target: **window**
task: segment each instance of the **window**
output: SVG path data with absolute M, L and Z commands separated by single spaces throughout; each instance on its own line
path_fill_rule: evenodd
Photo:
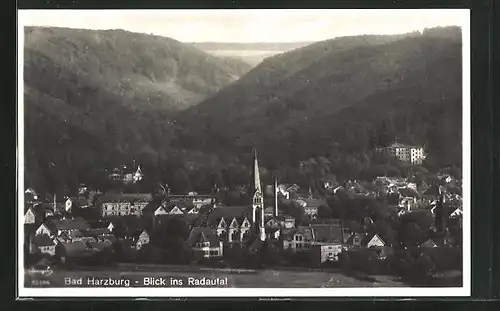
M 217 256 L 219 255 L 219 254 L 218 250 L 211 250 L 210 253 L 210 255 L 215 256 L 213 255 Z

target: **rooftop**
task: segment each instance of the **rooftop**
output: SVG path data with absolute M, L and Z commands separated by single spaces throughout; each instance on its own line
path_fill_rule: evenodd
M 188 245 L 194 245 L 194 243 L 201 242 L 210 242 L 211 246 L 217 245 L 217 247 L 219 243 L 219 239 L 216 235 L 215 230 L 211 229 L 212 228 L 200 227 L 193 227 L 186 241 Z

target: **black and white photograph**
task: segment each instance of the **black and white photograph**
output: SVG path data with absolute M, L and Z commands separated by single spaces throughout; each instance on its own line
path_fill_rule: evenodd
M 208 10 L 63 10 L 18 10 L 17 195 L 18 297 L 378 297 L 469 296 L 471 287 L 470 54 L 469 9 L 370 10 L 366 9 Z

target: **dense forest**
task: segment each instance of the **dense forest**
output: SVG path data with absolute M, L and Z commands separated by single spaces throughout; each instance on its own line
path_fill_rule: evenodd
M 208 150 L 230 150 L 244 153 L 251 146 L 257 145 L 268 162 L 293 163 L 300 159 L 332 153 L 366 153 L 375 148 L 385 146 L 397 139 L 404 143 L 425 145 L 432 159 L 440 165 L 461 165 L 461 82 L 462 76 L 461 33 L 459 28 L 427 29 L 422 33 L 393 36 L 369 36 L 347 37 L 321 42 L 267 59 L 239 80 L 205 101 L 180 113 L 177 140 L 178 146 Z
M 160 160 L 173 154 L 169 147 L 172 133 L 170 117 L 174 111 L 193 105 L 232 82 L 249 70 L 251 66 L 240 61 L 215 57 L 195 48 L 172 39 L 117 30 L 98 31 L 56 28 L 25 27 L 24 67 L 24 94 L 26 169 L 26 183 L 36 188 L 51 191 L 56 180 L 58 185 L 71 184 L 73 189 L 79 180 L 90 182 L 95 178 L 104 174 L 103 168 L 112 168 L 133 158 L 154 166 Z
M 214 184 L 230 186 L 249 183 L 252 147 L 258 146 L 264 183 L 271 182 L 273 174 L 278 173 L 282 182 L 294 182 L 305 185 L 327 178 L 343 179 L 356 178 L 368 179 L 378 175 L 405 176 L 450 165 L 458 173 L 461 166 L 462 81 L 461 32 L 459 28 L 448 27 L 401 35 L 344 37 L 316 43 L 268 58 L 254 69 L 236 60 L 217 58 L 188 45 L 167 38 L 129 33 L 121 30 L 103 31 L 74 30 L 54 28 L 27 28 L 25 52 L 25 121 L 26 185 L 48 192 L 73 189 L 83 181 L 106 189 L 106 170 L 135 160 L 143 166 L 146 177 L 138 191 L 150 189 L 159 182 L 168 183 L 174 192 L 210 191 Z M 430 154 L 423 168 L 403 164 L 376 150 L 394 141 L 423 145 Z

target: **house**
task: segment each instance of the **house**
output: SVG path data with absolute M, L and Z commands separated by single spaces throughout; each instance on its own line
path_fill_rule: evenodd
M 404 198 L 409 197 L 417 199 L 419 199 L 419 195 L 420 196 L 417 190 L 413 188 L 405 186 L 405 187 L 398 188 L 399 195 Z
M 312 262 L 316 264 L 320 264 L 331 261 L 338 261 L 338 255 L 343 251 L 342 245 L 339 243 L 317 242 L 313 242 L 310 249 Z
M 451 176 L 447 174 L 443 174 L 445 175 L 439 175 L 437 176 L 439 180 L 440 180 L 446 183 L 452 183 L 454 180 L 455 179 Z
M 386 244 L 380 236 L 376 234 L 363 234 L 355 233 L 348 239 L 347 244 L 351 246 L 351 247 L 360 248 L 358 247 L 367 248 L 378 247 L 382 247 L 386 246 Z
M 453 219 L 456 218 L 460 218 L 462 216 L 463 212 L 461 208 L 456 208 L 450 215 L 449 217 Z
M 109 232 L 113 232 L 114 228 L 115 228 L 115 224 L 112 222 L 110 222 L 106 228 Z
M 279 184 L 277 188 L 277 192 L 278 196 L 288 200 L 300 190 L 300 188 L 298 185 L 294 184 Z
M 35 210 L 40 209 L 41 211 L 41 215 L 42 213 L 45 218 L 55 216 L 55 215 L 63 213 L 65 210 L 65 202 L 53 202 L 51 203 L 47 202 L 43 202 L 45 203 L 36 204 L 33 206 Z
M 39 228 L 36 231 L 35 235 L 41 235 L 46 234 L 51 237 L 58 236 L 62 233 L 68 234 L 68 235 L 75 231 L 81 231 L 89 229 L 90 225 L 82 218 L 74 218 L 72 219 L 55 219 L 47 221 L 41 224 Z
M 265 207 L 264 214 L 266 217 L 270 217 L 274 216 L 275 212 L 274 207 L 272 206 L 270 206 L 266 208 Z
M 434 248 L 439 246 L 431 239 L 429 239 L 427 240 L 421 244 L 420 243 L 420 247 L 427 248 Z
M 145 229 L 145 225 L 139 218 L 128 216 L 130 217 L 123 217 L 113 220 L 108 224 L 107 229 L 114 235 L 118 237 L 123 237 L 128 239 L 132 239 L 140 235 L 140 233 Z
M 275 219 L 276 218 L 271 217 L 267 217 L 267 219 L 265 221 L 265 225 L 266 229 L 269 228 L 280 228 L 281 226 L 280 222 Z
M 211 195 L 201 195 L 194 193 L 190 193 L 192 194 L 184 195 L 168 195 L 167 200 L 171 203 L 181 203 L 179 202 L 187 203 L 194 207 L 198 209 L 205 205 L 211 205 L 215 204 L 216 200 L 215 196 Z
M 73 241 L 96 242 L 101 242 L 108 241 L 108 243 L 113 244 L 116 240 L 116 236 L 110 233 L 110 231 L 106 228 L 95 228 L 91 229 L 73 232 L 69 234 L 61 234 L 58 238 L 59 240 L 67 242 Z
M 31 207 L 27 209 L 24 216 L 24 224 L 28 225 L 29 224 L 35 224 L 41 221 L 40 216 L 42 215 L 38 214 L 39 216 L 37 220 L 37 213 L 36 213 L 34 208 Z
M 74 242 L 62 242 L 57 244 L 56 251 L 56 256 L 58 256 L 63 264 L 71 262 L 85 262 L 86 259 L 92 256 L 94 252 L 90 246 L 86 243 L 82 241 L 76 241 Z
M 410 212 L 416 208 L 418 207 L 418 202 L 415 197 L 401 197 L 398 206 L 401 210 L 406 210 L 404 211 Z
M 291 216 L 287 215 L 283 215 L 281 214 L 278 216 L 273 218 L 279 223 L 279 225 L 283 228 L 288 228 L 286 229 L 295 228 L 295 218 Z
M 252 206 L 234 206 L 232 207 L 220 207 L 212 210 L 209 214 L 204 217 L 200 217 L 194 225 L 196 227 L 205 227 L 215 229 L 217 236 L 227 238 L 223 241 L 227 243 L 241 243 L 249 236 L 252 225 L 250 220 L 252 216 Z
M 38 196 L 34 189 L 30 188 L 27 188 L 25 191 L 25 203 L 33 203 L 38 201 Z
M 111 244 L 109 241 L 102 242 L 98 241 L 89 241 L 87 244 L 90 249 L 94 252 L 101 252 L 107 249 L 110 249 L 112 245 Z
M 142 215 L 142 211 L 146 206 L 153 199 L 152 195 L 147 193 L 138 194 L 132 193 L 127 194 L 109 194 L 99 197 L 99 201 L 101 205 L 101 213 L 102 217 L 117 216 L 122 216 L 133 215 L 138 216 Z
M 144 175 L 141 169 L 140 165 L 136 167 L 135 162 L 132 167 L 128 167 L 125 165 L 121 166 L 123 167 L 113 169 L 111 173 L 109 175 L 109 179 L 113 180 L 113 181 L 125 183 L 125 184 L 134 183 L 141 181 L 144 177 Z
M 216 230 L 211 228 L 201 227 L 193 227 L 186 241 L 187 245 L 192 248 L 194 259 L 208 258 L 221 258 L 223 255 L 223 242 L 217 237 Z
M 73 213 L 71 212 L 76 208 L 87 208 L 91 207 L 92 204 L 91 204 L 90 200 L 83 197 L 70 197 L 66 199 L 65 204 L 65 211 L 69 213 Z
M 122 181 L 124 175 L 122 169 L 118 168 L 116 168 L 112 170 L 112 171 L 109 175 L 109 179 L 115 181 Z
M 284 185 L 279 185 L 277 189 L 278 196 L 280 196 L 288 200 L 290 199 L 290 191 L 288 187 Z
M 394 143 L 386 148 L 388 153 L 394 156 L 401 161 L 410 163 L 415 164 L 421 164 L 426 157 L 425 153 L 423 148 L 419 146 L 412 146 L 406 145 L 399 143 Z
M 337 223 L 331 224 L 311 224 L 309 227 L 312 229 L 313 239 L 315 242 L 330 243 L 336 243 L 340 244 L 344 243 L 343 227 L 339 220 Z
M 106 244 L 111 245 L 115 244 L 118 240 L 115 235 L 109 234 L 104 234 L 102 235 L 97 235 L 96 238 L 97 242 L 103 243 Z
M 322 179 L 324 189 L 326 189 L 333 190 L 337 188 L 338 184 L 336 176 L 332 175 L 329 175 Z
M 35 235 L 37 236 L 32 236 L 30 240 L 30 253 L 38 253 L 47 254 L 53 256 L 55 255 L 57 242 L 55 239 L 51 238 L 47 235 Z
M 312 216 L 317 215 L 318 211 L 319 206 L 327 206 L 327 204 L 326 200 L 322 199 L 308 198 L 304 198 L 296 201 L 300 206 L 304 208 L 304 213 L 307 215 Z
M 279 241 L 281 234 L 281 228 L 266 228 L 266 240 L 271 241 Z
M 55 236 L 56 233 L 53 227 L 49 228 L 48 224 L 44 223 L 42 223 L 35 232 L 35 235 L 42 235 Z
M 298 228 L 290 229 L 282 229 L 281 233 L 282 247 L 285 251 L 289 249 L 293 252 L 300 251 L 304 251 L 309 249 L 313 240 L 314 242 L 312 229 L 309 227 L 305 227 L 299 226 Z
M 149 233 L 145 230 L 144 230 L 134 239 L 135 241 L 135 247 L 138 251 L 139 250 L 145 245 L 149 244 L 150 242 L 150 237 Z
M 440 186 L 436 184 L 433 184 L 426 190 L 422 193 L 422 198 L 425 202 L 429 203 L 435 200 L 439 197 L 442 190 Z

